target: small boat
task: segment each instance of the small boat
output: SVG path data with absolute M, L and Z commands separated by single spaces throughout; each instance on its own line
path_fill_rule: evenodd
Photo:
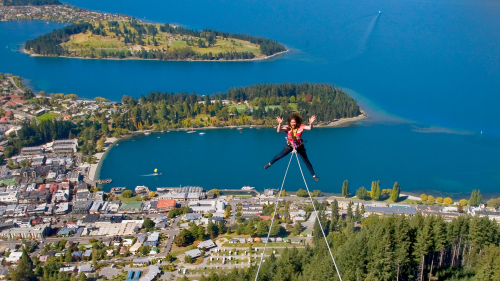
M 161 138 L 159 137 L 158 137 L 156 138 Z
M 256 187 L 245 186 L 240 189 L 242 190 L 254 190 L 255 188 Z
M 195 133 L 194 129 L 194 125 L 192 125 L 192 130 L 186 132 L 189 133 L 187 134 Z
M 146 135 L 146 136 L 151 134 L 149 133 L 151 132 L 145 132 L 144 135 Z
M 239 130 L 243 130 L 244 129 L 240 127 L 236 128 Z
M 203 132 L 200 132 L 199 135 L 205 135 L 207 133 Z

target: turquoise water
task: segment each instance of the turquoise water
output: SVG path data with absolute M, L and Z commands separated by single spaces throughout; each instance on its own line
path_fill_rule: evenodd
M 396 1 L 303 1 L 293 0 L 273 2 L 260 0 L 224 1 L 220 0 L 204 1 L 199 0 L 166 2 L 158 0 L 147 1 L 117 0 L 100 1 L 94 0 L 81 1 L 71 0 L 71 4 L 95 10 L 124 13 L 152 21 L 178 23 L 191 28 L 210 28 L 272 38 L 286 45 L 292 51 L 279 57 L 260 62 L 224 62 L 103 61 L 54 58 L 33 58 L 16 51 L 25 40 L 62 26 L 58 23 L 32 22 L 0 22 L 0 72 L 10 72 L 28 78 L 33 88 L 50 92 L 75 93 L 88 99 L 99 95 L 117 101 L 124 94 L 138 96 L 155 90 L 195 92 L 205 94 L 226 90 L 231 87 L 268 82 L 327 82 L 349 89 L 372 118 L 353 128 L 314 130 L 309 136 L 308 149 L 322 179 L 320 184 L 324 190 L 340 190 L 341 181 L 346 178 L 357 185 L 369 186 L 371 180 L 381 179 L 386 188 L 396 179 L 408 190 L 439 190 L 449 192 L 469 192 L 473 187 L 494 193 L 500 186 L 499 142 L 500 134 L 499 118 L 496 110 L 500 105 L 500 2 L 494 0 Z M 202 154 L 193 154 L 192 163 L 204 163 L 208 170 L 222 168 L 210 178 L 196 165 L 190 166 L 189 173 L 205 176 L 156 179 L 159 185 L 196 184 L 208 187 L 218 185 L 237 188 L 253 184 L 243 179 L 250 177 L 258 188 L 266 187 L 276 174 L 259 169 L 281 147 L 280 138 L 270 142 L 271 136 L 255 131 L 256 139 L 265 140 L 271 147 L 264 153 L 247 151 L 255 147 L 254 142 L 243 142 L 237 158 L 215 158 L 212 163 Z M 148 154 L 132 156 L 146 139 L 122 143 L 112 150 L 103 166 L 103 176 L 126 181 L 124 185 L 131 187 L 155 180 L 122 172 L 126 169 L 119 165 L 136 167 L 153 160 Z M 225 152 L 230 131 L 219 130 L 204 137 L 207 144 Z M 173 150 L 180 153 L 170 161 L 178 163 L 187 159 L 181 156 L 192 148 L 181 142 L 173 145 L 155 147 L 163 153 Z M 173 167 L 172 174 L 181 174 L 187 170 Z M 234 164 L 223 170 L 227 159 L 232 159 Z M 246 157 L 241 161 L 241 154 L 253 154 L 256 159 Z M 131 155 L 124 159 L 119 152 Z M 129 145 L 134 147 L 129 151 L 123 150 Z M 324 150 L 333 152 L 328 158 Z
M 357 125 L 343 128 L 317 128 L 305 134 L 307 153 L 321 181 L 315 183 L 302 163 L 309 188 L 332 192 L 340 192 L 343 180 L 349 179 L 352 191 L 361 186 L 370 187 L 372 180 L 381 180 L 382 188 L 392 188 L 393 182 L 398 181 L 404 191 L 418 193 L 422 191 L 438 195 L 450 195 L 457 198 L 475 188 L 479 188 L 490 196 L 497 193 L 500 179 L 500 171 L 497 161 L 500 151 L 498 144 L 477 136 L 466 136 L 451 134 L 428 134 L 411 131 L 408 124 L 376 125 L 364 121 Z M 208 188 L 240 188 L 246 185 L 255 186 L 258 190 L 280 187 L 289 158 L 284 158 L 265 171 L 262 166 L 283 149 L 284 137 L 273 129 L 254 129 L 240 131 L 233 129 L 206 130 L 206 135 L 188 134 L 183 131 L 156 133 L 149 136 L 140 135 L 120 142 L 110 150 L 103 162 L 100 178 L 112 178 L 114 182 L 106 187 L 125 186 L 132 188 L 138 185 L 145 185 L 151 188 L 184 185 L 196 185 Z M 304 186 L 297 163 L 294 158 L 285 185 L 285 189 L 296 190 Z M 160 176 L 150 176 L 155 168 L 164 174 Z

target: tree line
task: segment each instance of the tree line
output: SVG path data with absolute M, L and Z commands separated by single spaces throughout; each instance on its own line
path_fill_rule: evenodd
M 234 52 L 205 53 L 195 52 L 189 46 L 182 48 L 168 48 L 145 50 L 129 51 L 91 50 L 86 56 L 93 58 L 97 57 L 104 58 L 122 58 L 133 57 L 145 59 L 172 60 L 238 60 L 251 59 L 255 58 L 255 54 L 247 51 L 240 52 L 232 51 Z M 100 22 L 95 28 L 89 23 L 77 23 L 54 31 L 48 34 L 42 35 L 25 43 L 25 49 L 34 53 L 47 56 L 65 56 L 70 55 L 70 51 L 60 45 L 70 40 L 71 35 L 81 33 L 85 33 L 89 30 L 96 35 L 107 36 L 104 25 Z M 217 36 L 224 38 L 231 38 L 245 40 L 255 44 L 259 44 L 260 52 L 267 56 L 286 50 L 284 46 L 270 39 L 211 30 L 196 31 L 187 29 L 180 27 L 175 28 L 168 24 L 160 26 L 160 31 L 174 34 L 187 35 L 198 37 L 198 47 L 215 46 Z M 129 21 L 130 29 L 135 29 L 135 33 L 130 30 L 123 24 L 123 31 L 117 21 L 112 21 L 108 22 L 109 30 L 119 37 L 124 37 L 124 44 L 136 44 L 144 46 L 145 44 L 143 36 L 148 35 L 153 36 L 153 45 L 158 46 L 155 36 L 158 34 L 158 28 L 153 24 L 143 24 L 133 19 Z M 203 37 L 205 41 L 201 40 Z
M 499 280 L 500 268 L 499 227 L 497 223 L 487 218 L 461 216 L 449 222 L 439 216 L 423 216 L 419 213 L 411 218 L 403 215 L 386 217 L 373 215 L 363 220 L 360 227 L 356 226 L 352 218 L 340 219 L 341 223 L 333 228 L 326 227 L 328 240 L 343 280 L 420 280 L 443 280 L 468 281 Z M 322 236 L 316 225 L 313 236 L 314 248 L 306 244 L 305 249 L 285 249 L 278 258 L 273 255 L 266 258 L 257 280 L 275 281 L 288 280 L 294 281 L 319 280 L 339 280 Z M 247 269 L 235 269 L 228 273 L 212 273 L 199 279 L 204 281 L 231 280 L 254 280 L 257 268 L 253 266 Z M 330 221 L 321 215 L 324 225 L 334 225 L 335 215 Z
M 281 52 L 286 51 L 286 48 L 281 44 L 273 40 L 265 38 L 248 35 L 237 34 L 220 31 L 213 30 L 209 29 L 204 29 L 201 31 L 187 29 L 181 26 L 175 27 L 167 23 L 160 27 L 160 31 L 172 34 L 187 35 L 195 37 L 206 38 L 209 43 L 216 38 L 214 37 L 229 38 L 237 39 L 251 42 L 251 43 L 260 45 L 259 47 L 262 54 L 269 56 Z
M 298 84 L 286 83 L 284 84 L 262 84 L 240 88 L 234 88 L 225 93 L 221 93 L 210 96 L 203 96 L 185 93 L 170 93 L 154 92 L 136 99 L 129 96 L 123 96 L 122 103 L 128 110 L 124 113 L 117 112 L 113 116 L 112 127 L 117 129 L 134 131 L 146 128 L 172 128 L 214 126 L 256 124 L 271 126 L 276 125 L 274 119 L 276 115 L 287 116 L 294 112 L 299 112 L 303 117 L 316 115 L 319 122 L 328 123 L 338 118 L 353 117 L 360 114 L 360 110 L 356 102 L 340 89 L 328 84 L 320 84 L 304 83 Z M 250 105 L 240 112 L 232 103 L 240 103 L 248 100 Z M 296 103 L 296 110 L 290 105 Z M 222 104 L 227 99 L 230 104 Z
M 77 24 L 73 24 L 53 31 L 47 34 L 42 35 L 34 39 L 26 41 L 24 48 L 28 51 L 31 51 L 36 54 L 48 56 L 59 56 L 68 55 L 68 50 L 64 48 L 59 44 L 69 41 L 72 35 L 80 33 L 84 33 L 88 30 L 93 30 L 92 24 L 88 23 L 79 23 Z

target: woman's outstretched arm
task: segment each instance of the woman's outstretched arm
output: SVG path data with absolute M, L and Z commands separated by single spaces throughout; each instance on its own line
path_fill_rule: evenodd
M 309 124 L 308 126 L 304 126 L 304 130 L 311 130 L 313 128 L 313 124 L 316 120 L 316 116 L 314 115 L 310 117 L 309 120 Z
M 279 133 L 285 130 L 282 129 L 282 126 L 283 118 L 282 118 L 278 116 L 277 115 L 276 119 L 278 122 L 277 132 Z

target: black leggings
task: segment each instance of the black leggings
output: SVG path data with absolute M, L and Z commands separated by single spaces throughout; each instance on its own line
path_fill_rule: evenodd
M 304 145 L 300 145 L 300 146 L 296 148 L 297 153 L 300 155 L 303 161 L 306 165 L 312 176 L 316 175 L 311 164 L 309 160 L 308 159 Z M 288 154 L 293 151 L 293 147 L 289 146 L 290 145 L 285 145 L 284 149 L 270 161 L 271 166 L 273 164 L 280 159 L 284 157 Z

